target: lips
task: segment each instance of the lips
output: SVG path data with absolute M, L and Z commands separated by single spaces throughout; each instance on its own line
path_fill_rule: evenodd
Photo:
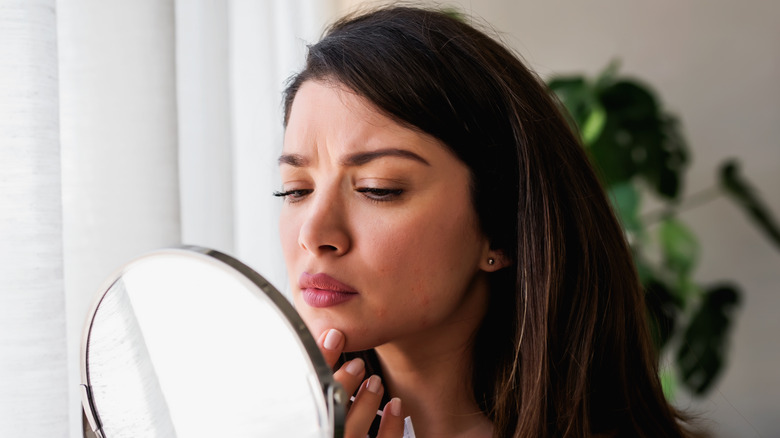
M 299 286 L 304 302 L 312 307 L 321 308 L 329 307 L 341 304 L 357 296 L 358 292 L 353 288 L 323 273 L 315 274 L 304 273 L 299 277 Z

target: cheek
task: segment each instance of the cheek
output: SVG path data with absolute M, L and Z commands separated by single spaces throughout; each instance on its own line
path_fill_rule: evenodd
M 448 214 L 440 214 L 438 209 L 430 213 L 387 224 L 382 234 L 375 234 L 370 246 L 374 249 L 372 259 L 379 267 L 376 271 L 382 273 L 385 281 L 399 285 L 396 294 L 400 305 L 427 313 L 445 306 L 451 301 L 457 301 L 477 271 L 485 242 L 477 227 L 472 210 L 465 208 L 458 211 L 449 210 Z
M 368 255 L 364 253 L 362 260 L 366 263 L 372 265 L 367 271 L 375 273 L 377 283 L 389 286 L 383 288 L 382 299 L 375 309 L 374 316 L 378 319 L 399 313 L 426 315 L 433 302 L 442 299 L 441 294 L 446 291 L 441 282 L 441 271 L 450 267 L 442 265 L 441 245 L 435 228 L 416 222 L 390 223 L 381 228 L 382 232 L 373 233 L 366 247 L 372 249 Z
M 367 231 L 363 240 L 365 251 L 360 251 L 362 260 L 367 264 L 371 265 L 370 270 L 392 284 L 402 284 L 406 290 L 420 289 L 419 279 L 423 278 L 426 272 L 425 259 L 430 256 L 425 241 L 422 237 L 425 233 L 418 226 L 410 224 L 404 221 L 389 221 Z
M 463 269 L 472 270 L 482 249 L 484 239 L 475 224 L 471 210 L 451 211 L 443 215 L 438 208 L 420 214 L 397 218 L 390 218 L 383 223 L 371 228 L 365 236 L 370 253 L 369 257 L 377 272 L 390 275 L 402 275 L 412 283 L 406 285 L 417 289 L 425 289 L 432 278 L 460 274 Z
M 278 229 L 284 258 L 288 265 L 288 270 L 291 266 L 290 265 L 291 259 L 298 245 L 298 238 L 300 227 L 295 218 L 290 215 L 283 212 L 280 216 Z

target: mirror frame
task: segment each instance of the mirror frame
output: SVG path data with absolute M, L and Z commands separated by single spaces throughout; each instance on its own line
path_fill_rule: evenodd
M 101 303 L 116 282 L 130 269 L 137 264 L 160 255 L 178 255 L 203 260 L 223 266 L 248 280 L 261 291 L 276 307 L 297 337 L 308 358 L 322 389 L 334 438 L 342 438 L 346 413 L 347 394 L 339 383 L 334 380 L 332 371 L 327 365 L 312 335 L 298 313 L 284 295 L 258 273 L 235 258 L 215 250 L 198 246 L 183 245 L 152 251 L 142 255 L 125 264 L 116 271 L 103 283 L 87 315 L 86 323 L 82 334 L 80 358 L 81 382 L 80 386 L 83 411 L 91 429 L 98 438 L 106 438 L 103 433 L 100 415 L 92 395 L 88 360 L 90 334 L 96 315 Z M 248 291 L 256 295 L 257 299 L 264 299 L 259 292 L 249 287 Z

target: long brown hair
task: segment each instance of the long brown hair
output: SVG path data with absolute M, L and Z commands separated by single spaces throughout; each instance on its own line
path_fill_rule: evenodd
M 495 437 L 583 437 L 601 433 L 611 436 L 678 437 L 683 435 L 677 416 L 664 398 L 657 375 L 656 361 L 645 316 L 644 298 L 625 238 L 582 148 L 543 83 L 508 49 L 481 31 L 443 12 L 405 7 L 390 7 L 346 18 L 334 24 L 320 42 L 310 47 L 305 69 L 292 79 L 285 93 L 285 122 L 298 89 L 306 80 L 329 80 L 345 85 L 400 123 L 435 136 L 451 149 L 471 170 L 473 201 L 483 230 L 493 246 L 515 263 L 491 275 L 491 300 L 487 315 L 474 341 L 472 388 L 477 402 L 493 424 Z

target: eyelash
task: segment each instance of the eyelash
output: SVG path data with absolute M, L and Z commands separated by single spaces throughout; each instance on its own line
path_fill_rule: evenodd
M 364 195 L 370 200 L 378 202 L 388 202 L 396 199 L 403 193 L 403 189 L 392 189 L 368 187 L 362 187 L 355 190 Z M 292 203 L 299 202 L 307 195 L 314 191 L 311 189 L 293 189 L 295 190 L 279 191 L 273 192 L 273 196 L 282 198 L 286 201 Z
M 304 197 L 314 191 L 310 189 L 293 189 L 295 190 L 279 191 L 273 192 L 273 196 L 283 198 L 287 202 L 293 203 L 298 202 Z
M 392 189 L 380 188 L 367 187 L 355 189 L 356 191 L 363 194 L 368 198 L 374 201 L 381 202 L 388 202 L 396 199 L 403 193 L 403 189 Z

